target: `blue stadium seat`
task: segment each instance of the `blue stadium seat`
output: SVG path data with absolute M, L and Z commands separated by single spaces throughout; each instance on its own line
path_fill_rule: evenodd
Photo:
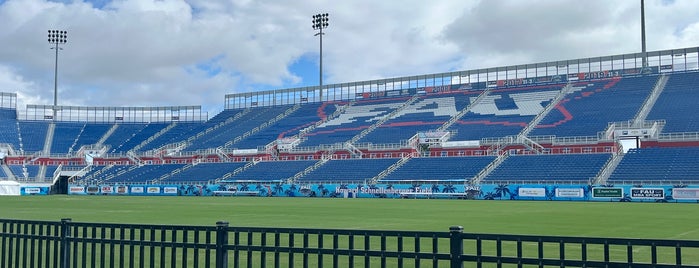
M 610 122 L 627 121 L 633 119 L 652 90 L 658 76 L 617 78 L 575 83 L 574 87 L 577 91 L 570 93 L 562 100 L 556 106 L 536 127 L 529 135 L 533 136 L 554 135 L 561 137 L 572 136 L 596 136 L 598 132 L 605 130 Z
M 601 170 L 611 157 L 611 153 L 602 153 L 600 154 L 551 154 L 529 155 L 511 155 L 486 177 L 483 181 L 534 181 L 538 182 L 545 181 L 582 181 L 586 183 L 595 177 Z
M 699 114 L 699 105 L 696 104 L 699 97 L 699 73 L 694 72 L 692 73 L 684 73 L 672 74 L 669 78 L 665 87 L 648 116 L 646 120 L 664 120 L 667 122 L 662 132 L 694 132 L 699 131 L 699 119 L 696 114 Z
M 484 168 L 494 160 L 496 156 L 482 156 L 470 157 L 441 157 L 413 158 L 409 160 L 400 167 L 392 172 L 381 180 L 381 182 L 401 181 L 402 180 L 407 181 L 411 180 L 418 181 L 435 181 L 436 183 L 454 181 L 459 181 L 462 183 L 475 176 Z
M 656 182 L 665 181 L 683 181 L 694 182 L 699 181 L 699 147 L 665 147 L 661 148 L 638 148 L 629 150 L 609 178 L 608 183 L 640 181 Z

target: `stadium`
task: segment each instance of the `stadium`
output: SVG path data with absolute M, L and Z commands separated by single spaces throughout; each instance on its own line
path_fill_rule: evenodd
M 696 119 L 697 47 L 569 60 L 336 84 L 225 95 L 223 112 L 208 119 L 199 106 L 145 107 L 88 107 L 29 105 L 20 110 L 15 93 L 2 93 L 1 178 L 22 182 L 18 193 L 28 195 L 58 193 L 77 195 L 227 195 L 344 197 L 504 199 L 517 200 L 680 201 L 696 202 L 699 198 L 698 175 L 699 137 Z
M 517 220 L 524 230 L 488 217 L 489 223 L 480 222 L 471 216 L 484 217 L 492 207 L 466 200 L 459 203 L 386 203 L 387 199 L 456 199 L 636 202 L 697 202 L 699 195 L 697 160 L 699 152 L 696 113 L 699 47 L 668 50 L 502 67 L 311 87 L 225 95 L 225 110 L 208 120 L 199 107 L 85 107 L 30 105 L 20 111 L 15 93 L 0 93 L 2 109 L 2 176 L 6 183 L 0 184 L 3 195 L 96 195 L 89 199 L 4 199 L 6 213 L 43 219 L 75 214 L 94 221 L 136 222 L 144 205 L 160 209 L 149 214 L 153 218 L 174 220 L 176 225 L 109 224 L 63 221 L 1 220 L 0 264 L 21 267 L 68 267 L 72 265 L 175 267 L 281 266 L 302 267 L 349 265 L 348 267 L 461 267 L 482 264 L 579 267 L 614 265 L 646 267 L 696 267 L 699 244 L 691 240 L 657 240 L 669 237 L 692 238 L 693 220 L 673 220 L 692 215 L 691 208 L 629 207 L 596 207 L 610 223 L 622 226 L 635 219 L 634 229 L 619 233 L 612 228 L 602 235 L 645 238 L 580 238 L 581 231 L 592 226 L 593 234 L 609 228 L 589 211 L 591 202 L 554 202 L 572 206 L 544 209 L 509 202 L 500 210 L 527 214 Z M 238 223 L 249 222 L 254 226 L 280 223 L 282 211 L 296 211 L 303 219 L 284 223 L 301 228 L 228 226 L 228 222 L 218 222 L 216 227 L 180 226 L 182 220 L 166 203 L 192 220 L 231 217 Z M 471 223 L 470 230 L 497 225 L 497 235 L 471 233 L 452 225 L 448 232 L 435 232 L 446 220 Z M 426 228 L 433 231 L 389 231 L 416 220 L 411 213 L 393 214 L 407 207 L 425 224 L 399 228 Z M 375 199 L 384 203 L 345 205 L 327 201 L 348 198 Z M 178 196 L 257 196 L 261 198 L 194 198 L 205 203 Z M 436 222 L 428 221 L 425 212 L 465 211 L 470 213 L 432 215 Z M 322 223 L 361 229 L 309 229 Z M 222 216 L 220 208 L 232 206 L 254 209 L 231 211 L 234 215 Z M 314 212 L 302 213 L 302 207 L 320 208 L 335 221 Z M 368 213 L 375 216 L 360 223 L 344 220 Z M 536 222 L 575 207 L 574 214 Z M 317 202 L 279 202 L 267 195 L 289 200 L 312 200 Z M 273 210 L 261 212 L 264 200 L 271 200 Z M 541 230 L 535 235 L 512 235 L 508 232 L 531 233 L 533 227 Z M 674 228 L 655 228 L 670 218 Z M 366 231 L 364 225 L 381 226 L 382 231 Z M 201 213 L 209 207 L 220 211 Z
M 0 219 L 0 267 L 438 267 L 699 267 L 699 246 L 694 203 L 699 203 L 699 127 L 695 120 L 699 66 L 699 46 L 661 50 L 640 52 L 329 84 L 322 84 L 322 29 L 321 24 L 321 85 L 224 94 L 222 112 L 210 115 L 203 106 L 73 106 L 55 105 L 29 104 L 18 93 L 0 92 L 0 192 L 4 219 Z M 55 44 L 57 78 L 59 42 L 49 34 L 49 43 Z

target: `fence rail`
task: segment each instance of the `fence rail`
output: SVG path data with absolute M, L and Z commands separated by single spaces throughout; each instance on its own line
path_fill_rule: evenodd
M 543 236 L 463 233 L 463 227 L 452 226 L 447 232 L 355 230 L 280 228 L 232 227 L 226 222 L 219 222 L 214 226 L 186 226 L 80 223 L 64 219 L 59 222 L 15 220 L 0 220 L 0 267 L 261 267 L 498 267 L 544 267 L 548 266 L 567 267 L 699 267 L 699 241 Z

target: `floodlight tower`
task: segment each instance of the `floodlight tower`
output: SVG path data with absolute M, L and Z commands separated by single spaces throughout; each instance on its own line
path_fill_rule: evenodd
M 67 31 L 63 30 L 48 30 L 48 42 L 56 46 L 50 48 L 55 50 L 54 83 L 54 93 L 53 116 L 52 120 L 56 120 L 58 106 L 57 101 L 57 83 L 58 61 L 58 51 L 63 49 L 58 46 L 67 43 Z
M 322 43 L 322 36 L 324 35 L 323 30 L 329 26 L 328 19 L 329 13 L 322 13 L 312 16 L 313 29 L 320 31 L 313 36 L 319 36 L 320 44 L 320 59 L 319 78 L 319 82 L 320 92 L 319 94 L 322 102 L 323 95 L 322 97 L 323 76 Z
M 647 67 L 647 58 L 646 45 L 645 24 L 645 15 L 644 0 L 641 0 L 641 33 L 642 53 L 642 67 Z

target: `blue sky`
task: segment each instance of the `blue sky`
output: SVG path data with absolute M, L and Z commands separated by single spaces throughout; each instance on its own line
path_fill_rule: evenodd
M 324 84 L 338 83 L 451 71 L 636 52 L 640 51 L 640 4 L 638 0 L 618 0 L 611 5 L 605 0 L 562 0 L 473 0 L 397 1 L 351 0 L 345 1 L 301 0 L 295 1 L 251 0 L 0 0 L 0 43 L 0 92 L 17 92 L 20 111 L 26 104 L 52 104 L 54 55 L 46 39 L 47 29 L 68 30 L 69 37 L 59 57 L 59 104 L 86 106 L 155 106 L 202 105 L 211 116 L 222 109 L 224 94 L 318 85 L 318 40 L 311 26 L 311 15 L 323 12 L 330 13 L 330 26 L 323 32 Z M 694 0 L 646 0 L 648 51 L 699 46 L 699 7 Z

